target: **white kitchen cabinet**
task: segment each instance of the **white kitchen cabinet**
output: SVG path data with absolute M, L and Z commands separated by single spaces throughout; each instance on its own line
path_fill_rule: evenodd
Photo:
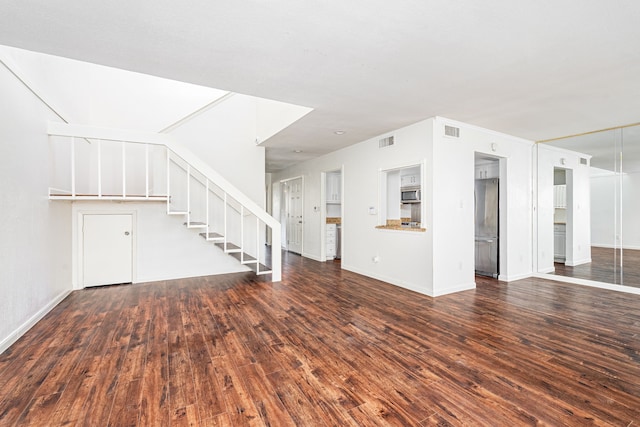
M 554 262 L 565 262 L 566 258 L 566 224 L 554 224 Z
M 337 204 L 341 203 L 341 174 L 332 172 L 326 174 L 326 202 L 329 203 Z
M 336 255 L 337 241 L 337 224 L 326 224 L 326 231 L 325 229 L 326 237 L 325 241 L 326 247 L 326 260 L 331 260 L 335 259 Z
M 482 179 L 499 178 L 499 162 L 495 161 L 491 161 L 493 162 L 488 162 L 475 165 L 475 179 Z
M 566 185 L 554 185 L 554 208 L 559 208 L 564 209 L 567 207 L 566 192 Z
M 401 176 L 401 187 L 411 187 L 420 186 L 420 176 L 417 174 L 410 174 L 412 175 L 407 175 Z

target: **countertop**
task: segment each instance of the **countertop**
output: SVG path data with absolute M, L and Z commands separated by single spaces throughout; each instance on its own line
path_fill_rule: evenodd
M 399 220 L 389 219 L 386 221 L 386 225 L 382 225 L 376 226 L 376 229 L 389 230 L 404 231 L 425 232 L 426 230 L 425 228 L 419 227 L 403 226 L 402 224 L 403 220 L 401 219 Z
M 326 224 L 341 224 L 341 217 L 327 217 L 326 220 Z

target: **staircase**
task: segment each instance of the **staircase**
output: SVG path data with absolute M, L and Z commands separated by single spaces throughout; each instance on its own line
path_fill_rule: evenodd
M 166 203 L 166 214 L 184 217 L 184 226 L 193 231 L 260 275 L 271 274 L 272 281 L 281 281 L 280 224 L 264 210 L 187 149 L 175 143 L 169 135 L 113 129 L 98 128 L 50 122 L 48 131 L 52 145 L 52 155 L 55 167 L 52 179 L 54 185 L 49 189 L 49 200 L 89 200 L 155 202 Z M 265 246 L 267 229 L 271 231 L 272 243 L 271 247 Z

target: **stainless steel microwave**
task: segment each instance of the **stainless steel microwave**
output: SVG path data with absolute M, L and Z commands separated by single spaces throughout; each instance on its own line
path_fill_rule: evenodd
M 417 203 L 421 201 L 421 190 L 418 188 L 403 188 L 405 189 L 401 189 L 401 202 L 404 203 Z

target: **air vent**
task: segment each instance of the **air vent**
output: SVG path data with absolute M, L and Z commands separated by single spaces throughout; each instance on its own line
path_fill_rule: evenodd
M 460 135 L 460 129 L 456 127 L 448 125 L 445 125 L 445 136 L 450 137 L 458 138 Z
M 580 164 L 584 165 L 588 165 L 588 159 L 586 158 L 580 158 Z
M 385 148 L 383 147 L 393 146 L 395 143 L 394 136 L 390 136 L 379 140 L 379 148 Z

